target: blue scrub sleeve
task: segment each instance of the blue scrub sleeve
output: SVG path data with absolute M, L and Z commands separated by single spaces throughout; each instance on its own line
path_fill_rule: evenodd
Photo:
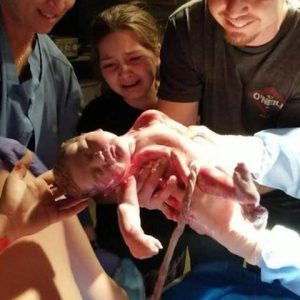
M 15 140 L 3 137 L 0 137 L 0 168 L 4 168 L 5 167 L 9 169 L 11 169 L 24 155 L 27 149 L 27 148 Z M 32 162 L 30 167 L 30 171 L 36 176 L 37 176 L 47 171 L 47 169 L 43 163 L 39 160 L 37 156 L 33 153 Z
M 262 281 L 270 283 L 277 280 L 285 287 L 296 294 L 300 296 L 300 236 L 295 231 L 288 229 L 283 226 L 277 225 L 272 229 L 270 238 L 263 248 L 262 253 L 262 259 L 260 263 Z
M 273 188 L 279 189 L 283 191 L 287 194 L 300 199 L 300 128 L 288 128 L 286 129 L 278 129 L 266 130 L 256 133 L 255 136 L 261 138 L 264 144 L 265 148 L 261 169 L 258 176 L 254 178 L 259 184 Z

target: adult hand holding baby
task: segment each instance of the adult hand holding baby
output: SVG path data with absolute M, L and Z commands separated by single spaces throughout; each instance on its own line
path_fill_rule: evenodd
M 64 198 L 57 200 L 58 197 L 62 196 L 62 191 L 52 186 L 54 179 L 51 172 L 47 172 L 36 178 L 31 175 L 28 170 L 32 159 L 31 151 L 27 151 L 25 155 L 16 165 L 8 175 L 4 183 L 0 201 L 0 221 L 6 224 L 6 229 L 5 234 L 11 241 L 22 236 L 29 235 L 39 231 L 51 224 L 78 213 L 86 206 L 86 201 L 80 200 L 74 202 Z

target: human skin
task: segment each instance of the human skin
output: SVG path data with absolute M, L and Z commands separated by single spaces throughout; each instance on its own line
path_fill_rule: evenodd
M 286 0 L 248 0 L 244 1 L 228 0 L 209 0 L 208 5 L 210 12 L 216 20 L 223 28 L 225 32 L 225 38 L 232 44 L 236 46 L 260 46 L 272 40 L 277 33 L 287 13 L 287 5 Z
M 47 172 L 36 178 L 33 178 L 28 171 L 32 158 L 31 152 L 27 151 L 23 158 L 17 164 L 9 174 L 5 169 L 0 171 L 0 188 L 2 191 L 0 198 L 0 237 L 7 236 L 11 242 L 20 237 L 33 234 L 43 229 L 52 224 L 74 215 L 78 213 L 88 205 L 83 199 L 73 203 L 62 197 L 62 192 L 56 189 L 53 185 L 53 177 L 51 172 Z M 58 197 L 61 200 L 57 201 Z
M 126 103 L 131 106 L 142 110 L 154 108 L 157 102 L 156 93 L 157 86 L 156 77 L 156 73 L 160 62 L 159 57 L 159 50 L 160 46 L 158 43 L 156 53 L 142 45 L 138 40 L 134 32 L 130 30 L 118 30 L 107 35 L 98 43 L 99 61 L 99 65 L 103 78 L 112 90 L 121 95 Z
M 162 113 L 155 110 L 148 110 L 139 117 L 131 129 L 126 134 L 119 137 L 111 133 L 100 130 L 82 135 L 63 144 L 54 170 L 57 185 L 61 187 L 66 193 L 75 198 L 101 193 L 108 193 L 114 190 L 118 189 L 118 211 L 119 223 L 123 237 L 132 254 L 136 257 L 141 258 L 149 257 L 157 253 L 162 246 L 158 240 L 145 234 L 142 229 L 139 217 L 139 202 L 137 198 L 137 188 L 135 175 L 149 162 L 163 159 L 168 162 L 162 178 L 162 183 L 172 176 L 176 176 L 178 185 L 184 189 L 188 182 L 190 165 L 195 162 L 200 166 L 197 178 L 197 186 L 203 195 L 210 194 L 216 196 L 234 199 L 239 201 L 248 217 L 252 220 L 256 219 L 255 212 L 262 213 L 259 206 L 259 195 L 255 188 L 248 191 L 246 186 L 243 193 L 238 193 L 233 183 L 232 176 L 233 170 L 227 172 L 214 169 L 213 157 L 210 151 L 205 152 L 203 147 L 190 138 L 188 128 L 172 120 Z

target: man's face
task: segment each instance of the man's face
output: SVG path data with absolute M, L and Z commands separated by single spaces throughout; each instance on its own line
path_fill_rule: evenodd
M 260 46 L 270 41 L 277 33 L 287 13 L 287 4 L 285 0 L 208 0 L 209 11 L 216 20 L 223 28 L 225 32 L 225 37 L 228 42 L 236 46 Z
M 1 6 L 4 13 L 20 26 L 20 28 L 27 28 L 31 31 L 35 33 L 49 33 L 54 26 L 74 4 L 76 0 L 1 0 Z

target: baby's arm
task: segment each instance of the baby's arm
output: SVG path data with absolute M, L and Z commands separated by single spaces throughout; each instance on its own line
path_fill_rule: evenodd
M 125 241 L 125 242 L 133 256 L 141 259 L 150 257 L 158 253 L 158 252 L 162 247 L 161 243 L 153 237 L 145 234 L 141 227 L 141 223 L 139 211 L 139 205 L 137 195 L 136 181 L 134 176 L 130 176 L 122 186 L 118 192 L 118 219 L 121 233 Z
M 179 133 L 183 134 L 187 131 L 187 127 L 176 121 L 172 119 L 162 112 L 161 112 L 157 110 L 147 110 L 140 115 L 135 122 L 132 128 L 132 130 L 137 130 L 144 127 L 148 127 L 154 124 L 161 123 L 166 125 L 171 129 L 176 131 Z

